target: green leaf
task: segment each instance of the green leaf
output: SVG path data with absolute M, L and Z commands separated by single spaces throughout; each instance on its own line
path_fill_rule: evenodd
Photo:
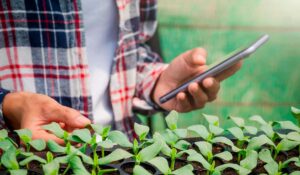
M 209 123 L 209 128 L 210 132 L 211 132 L 216 136 L 221 135 L 224 131 L 224 129 L 214 125 L 210 124 Z
M 28 173 L 26 169 L 19 169 L 17 170 L 12 170 L 8 171 L 10 172 L 10 175 L 27 175 L 27 173 Z
M 245 126 L 245 122 L 243 118 L 230 116 L 228 118 L 230 119 L 240 128 Z
M 300 116 L 300 109 L 299 109 L 295 107 L 291 107 L 291 111 L 293 115 L 297 118 L 299 118 Z
M 221 172 L 228 168 L 231 168 L 235 170 L 240 174 L 249 174 L 251 171 L 236 164 L 228 163 L 229 164 L 224 164 L 219 166 L 215 168 L 215 170 Z
M 282 168 L 287 168 L 287 167 L 291 162 L 295 162 L 295 163 L 299 161 L 299 158 L 297 157 L 293 157 L 287 160 L 282 163 Z
M 42 128 L 52 133 L 59 138 L 64 139 L 65 135 L 65 131 L 61 128 L 59 124 L 55 122 L 53 122 L 47 125 L 42 126 Z
M 47 151 L 46 156 L 47 162 L 49 162 L 53 161 L 54 157 L 52 153 L 49 151 Z
M 299 142 L 289 140 L 285 139 L 282 139 L 278 144 L 277 143 L 276 150 L 281 151 L 287 151 L 291 150 L 300 144 Z
M 228 130 L 233 136 L 239 140 L 244 140 L 244 134 L 242 130 L 243 129 L 241 129 L 238 127 L 231 127 L 233 128 L 229 128 Z
M 114 145 L 116 145 L 116 143 L 114 143 L 110 140 L 104 140 L 106 141 L 102 141 L 96 144 L 99 146 L 106 149 L 113 148 Z
M 145 162 L 150 160 L 154 158 L 160 151 L 162 147 L 162 141 L 159 139 L 155 139 L 154 143 L 151 145 L 147 147 L 146 147 L 139 152 L 138 155 L 140 156 L 140 160 L 141 162 Z
M 167 145 L 164 139 L 161 134 L 160 134 L 157 132 L 156 132 L 153 137 L 155 139 L 160 139 L 162 143 L 162 145 L 161 152 L 165 155 L 169 157 L 170 157 L 171 152 L 171 148 Z
M 132 147 L 132 143 L 128 140 L 128 138 L 125 134 L 121 132 L 116 130 L 117 131 L 111 131 L 108 135 L 108 139 L 115 143 L 116 143 L 121 146 L 124 147 Z
M 23 142 L 26 144 L 30 142 L 32 137 L 32 132 L 28 129 L 21 129 L 19 130 L 15 130 L 15 131 Z
M 252 126 L 244 126 L 245 129 L 249 134 L 256 135 L 258 131 L 256 127 Z
M 193 125 L 187 128 L 189 131 L 193 131 L 194 132 L 201 137 L 206 140 L 208 138 L 209 134 L 209 133 L 206 127 L 202 125 Z
M 1 129 L 0 132 L 0 140 L 2 140 L 8 137 L 8 133 L 7 130 L 3 129 Z
M 70 137 L 74 137 L 81 140 L 81 143 L 90 143 L 92 139 L 90 131 L 88 129 L 84 128 L 85 129 L 78 129 L 74 131 L 73 132 Z
M 37 161 L 43 164 L 46 164 L 47 163 L 46 160 L 38 156 L 34 155 L 33 155 L 29 157 L 28 157 L 20 162 L 18 163 L 22 166 L 25 166 L 26 165 L 32 161 Z
M 265 125 L 263 125 L 260 127 L 260 131 L 261 129 L 268 137 L 272 139 L 274 137 L 275 133 L 271 125 L 269 124 Z
M 165 141 L 170 145 L 174 146 L 178 140 L 179 139 L 177 135 L 172 132 L 171 130 L 167 129 L 166 128 L 166 133 L 165 131 L 162 135 Z
M 174 130 L 177 129 L 178 114 L 177 112 L 173 110 L 173 111 L 170 112 L 165 119 L 168 127 L 170 130 Z
M 189 155 L 187 159 L 189 161 L 194 161 L 198 162 L 207 170 L 209 170 L 211 166 L 202 155 L 198 153 L 194 150 L 190 150 L 192 149 L 186 151 L 182 151 L 186 153 Z
M 139 140 L 141 141 L 144 140 L 149 132 L 149 127 L 147 126 L 141 125 L 137 123 L 134 123 L 134 129 L 135 133 L 139 136 Z
M 110 126 L 103 127 L 103 126 L 96 124 L 90 124 L 90 125 L 96 133 L 103 137 L 107 137 L 111 128 Z
M 295 131 L 300 132 L 300 128 L 292 122 L 290 121 L 278 121 L 280 122 L 276 122 L 274 123 L 279 124 L 282 129 L 287 129 Z
M 172 174 L 177 175 L 194 175 L 193 170 L 194 170 L 192 165 L 188 164 L 189 165 L 185 165 L 185 166 L 178 169 L 172 172 Z
M 286 137 L 287 137 L 287 139 L 300 142 L 300 133 L 298 132 L 292 132 L 288 133 Z
M 47 144 L 47 148 L 48 147 L 50 151 L 57 153 L 65 153 L 66 151 L 66 147 L 61 146 L 54 141 L 52 140 L 48 140 Z
M 50 162 L 42 166 L 43 167 L 43 171 L 44 175 L 58 175 L 59 165 L 59 163 L 55 161 L 51 161 L 53 162 Z
M 16 158 L 16 151 L 17 151 L 15 147 L 11 146 L 6 152 L 4 152 L 1 158 L 1 164 L 5 166 L 6 168 L 10 170 L 14 170 L 19 169 L 19 165 Z
M 180 138 L 186 138 L 187 136 L 187 129 L 176 129 L 172 131 Z
M 71 149 L 71 153 L 73 154 L 81 157 L 84 163 L 88 164 L 93 165 L 93 159 L 89 156 L 88 156 L 80 151 L 76 148 L 73 146 L 71 146 L 70 149 Z
M 252 150 L 248 150 L 246 153 L 246 157 L 241 161 L 240 160 L 240 165 L 245 168 L 252 171 L 252 169 L 254 169 L 257 165 L 258 154 L 257 152 Z
M 265 165 L 264 166 L 265 170 L 269 173 L 267 174 L 273 174 L 271 175 L 276 174 L 277 174 L 279 166 L 278 165 L 275 161 L 271 161 L 273 162 L 270 162 Z
M 270 145 L 274 147 L 275 147 L 275 144 L 265 135 L 261 135 L 256 137 L 251 138 L 248 144 L 247 149 L 248 150 L 257 150 L 261 148 L 261 146 L 265 145 L 266 144 Z
M 291 175 L 299 175 L 300 173 L 300 171 L 295 171 L 291 173 L 289 174 Z
M 70 161 L 70 166 L 72 170 L 75 175 L 90 175 L 90 174 L 86 169 L 82 162 L 81 161 L 79 157 L 75 156 L 71 158 Z
M 121 149 L 117 149 L 115 150 L 111 153 L 108 155 L 104 157 L 99 159 L 99 164 L 102 165 L 108 164 L 112 162 L 120 160 L 129 158 L 133 156 L 133 155 L 126 151 Z
M 148 162 L 154 166 L 160 171 L 164 174 L 168 174 L 169 170 L 169 168 L 168 161 L 163 157 L 156 157 L 152 159 L 148 161 Z
M 229 151 L 225 151 L 214 155 L 214 157 L 217 157 L 223 160 L 228 161 L 232 160 L 232 158 L 233 158 L 231 153 Z
M 176 148 L 180 150 L 187 150 L 191 144 L 188 142 L 184 140 L 181 140 L 177 142 L 176 143 L 174 146 Z
M 40 139 L 35 139 L 37 140 L 33 140 L 28 143 L 35 149 L 35 150 L 40 151 L 44 150 L 46 148 L 46 144 L 44 140 Z
M 227 145 L 231 147 L 232 151 L 237 152 L 241 150 L 235 146 L 231 140 L 225 137 L 221 136 L 218 137 L 216 137 L 212 139 L 212 143 L 222 143 Z
M 14 147 L 14 145 L 8 138 L 4 138 L 6 139 L 0 141 L 0 149 L 4 151 L 7 151 L 11 146 Z
M 200 142 L 195 142 L 196 147 L 197 146 L 203 156 L 204 155 L 206 157 L 207 157 L 212 154 L 212 144 L 205 141 L 198 141 Z
M 213 115 L 203 114 L 202 114 L 208 123 L 211 124 L 215 126 L 219 126 L 219 117 Z
M 150 175 L 152 174 L 141 166 L 139 165 L 135 165 L 133 171 L 133 175 Z
M 258 155 L 259 159 L 266 163 L 273 162 L 274 161 L 271 154 L 270 150 L 266 149 L 262 149 L 259 153 Z
M 262 117 L 258 115 L 255 115 L 249 118 L 251 121 L 254 121 L 262 125 L 267 125 L 268 124 Z

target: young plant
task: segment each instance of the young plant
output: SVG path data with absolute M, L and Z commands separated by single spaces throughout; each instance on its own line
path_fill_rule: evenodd
M 67 167 L 63 173 L 64 174 L 68 173 L 67 172 L 71 167 L 70 161 L 65 161 L 66 158 L 70 159 L 70 157 L 76 155 L 81 157 L 84 162 L 90 165 L 94 165 L 93 159 L 92 159 L 84 153 L 79 150 L 73 146 L 71 145 L 71 141 L 77 141 L 79 142 L 83 140 L 88 142 L 90 138 L 88 132 L 85 131 L 87 130 L 82 130 L 75 132 L 75 135 L 72 135 L 62 129 L 58 123 L 53 122 L 50 124 L 42 126 L 44 127 L 42 128 L 52 133 L 59 138 L 64 140 L 66 147 L 58 145 L 55 141 L 49 140 L 47 143 L 48 149 L 55 153 L 65 154 L 67 156 L 64 156 L 57 160 L 59 160 L 63 162 L 63 163 L 67 163 Z M 45 165 L 45 167 L 52 166 L 56 166 L 57 161 L 56 162 L 52 162 L 49 164 Z
M 238 153 L 238 161 L 239 163 L 241 159 L 245 158 L 246 154 L 245 144 L 249 142 L 249 140 L 250 136 L 247 136 L 243 133 L 247 133 L 246 132 L 252 135 L 258 134 L 257 133 L 257 128 L 254 128 L 256 127 L 246 125 L 244 119 L 242 118 L 229 116 L 228 119 L 230 119 L 237 125 L 226 130 L 237 139 L 237 143 L 236 145 L 240 150 Z
M 25 146 L 26 148 L 26 152 L 29 152 L 31 147 L 33 147 L 35 150 L 40 151 L 44 150 L 46 148 L 46 144 L 44 140 L 40 139 L 32 140 L 32 134 L 31 130 L 27 129 L 22 129 L 18 130 L 15 130 L 15 131 L 18 135 L 21 140 Z
M 208 123 L 208 130 L 204 125 L 198 124 L 200 125 L 193 125 L 187 128 L 188 130 L 193 132 L 195 133 L 206 141 L 212 143 L 212 141 L 216 136 L 220 136 L 224 131 L 224 129 L 220 128 L 219 125 L 219 118 L 216 116 L 211 115 L 203 114 L 204 117 Z
M 148 162 L 154 166 L 158 169 L 161 170 L 159 171 L 165 175 L 193 175 L 193 166 L 189 164 L 176 170 L 171 170 L 171 168 L 170 168 L 167 160 L 163 157 L 156 157 L 152 159 L 148 161 Z
M 214 155 L 212 149 L 212 144 L 208 142 L 204 141 L 198 141 L 200 142 L 195 142 L 195 144 L 198 148 L 203 156 L 205 157 L 209 164 L 212 164 L 215 158 L 219 158 L 223 160 L 228 161 L 232 160 L 232 155 L 229 151 L 225 151 Z
M 250 172 L 251 171 L 239 165 L 231 163 L 222 164 L 222 165 L 216 167 L 215 162 L 216 161 L 212 161 L 212 163 L 210 163 L 199 153 L 194 150 L 191 149 L 183 152 L 186 153 L 189 155 L 187 159 L 188 161 L 193 162 L 197 162 L 201 164 L 206 171 L 207 169 L 207 175 L 221 175 L 221 172 L 228 168 L 230 168 L 234 169 L 240 174 L 249 174 Z
M 100 169 L 98 161 L 99 158 L 96 152 L 98 146 L 102 147 L 101 148 L 101 154 L 103 158 L 104 156 L 104 149 L 112 148 L 115 144 L 110 141 L 111 140 L 106 140 L 98 142 L 97 141 L 97 135 L 95 134 L 92 136 L 89 130 L 85 128 L 84 129 L 80 129 L 76 130 L 71 134 L 70 134 L 68 139 L 74 141 L 78 142 L 76 143 L 81 143 L 83 144 L 82 148 L 85 148 L 80 151 L 82 151 L 82 153 L 85 153 L 87 151 L 85 149 L 88 145 L 89 146 L 92 148 L 93 152 L 93 162 L 92 175 L 95 175 L 100 172 L 102 172 L 104 171 Z M 102 138 L 106 139 L 107 135 L 108 134 L 104 134 L 109 132 L 109 128 L 107 129 L 102 129 L 101 133 Z M 92 128 L 97 129 L 95 130 L 99 131 L 99 127 L 95 126 L 97 125 L 92 125 Z M 105 172 L 107 172 L 111 171 L 112 172 L 116 170 L 114 169 L 105 170 Z M 107 131 L 102 131 L 105 130 Z
M 288 166 L 290 162 L 299 162 L 299 158 L 297 157 L 291 158 L 283 162 L 280 161 L 278 164 L 272 157 L 270 150 L 266 149 L 262 149 L 259 153 L 259 159 L 266 163 L 264 166 L 265 170 L 269 173 L 268 174 L 276 175 L 280 175 L 284 173 L 281 171 Z
M 166 129 L 166 132 L 162 134 L 164 141 L 172 148 L 170 148 L 165 144 L 163 144 L 163 152 L 166 156 L 170 157 L 171 161 L 171 165 L 170 167 L 172 172 L 175 168 L 175 162 L 177 157 L 179 157 L 177 150 L 179 150 L 183 151 L 188 149 L 191 144 L 188 142 L 184 140 L 180 140 L 187 137 L 187 130 L 185 129 L 180 129 L 177 127 L 178 117 L 178 113 L 175 111 L 171 111 L 169 115 L 166 118 L 166 122 L 169 129 Z

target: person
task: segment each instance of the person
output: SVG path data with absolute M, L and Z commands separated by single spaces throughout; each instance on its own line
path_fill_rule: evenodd
M 154 111 L 159 110 L 186 112 L 204 107 L 206 103 L 215 100 L 220 87 L 220 82 L 235 73 L 240 68 L 241 63 L 237 64 L 217 77 L 210 77 L 199 83 L 192 83 L 188 88 L 187 92 L 181 92 L 173 99 L 163 104 L 159 103 L 158 98 L 173 89 L 192 77 L 206 70 L 206 51 L 200 47 L 185 52 L 178 56 L 169 64 L 163 63 L 161 58 L 145 44 L 153 35 L 157 26 L 156 15 L 157 5 L 155 0 L 117 0 L 113 1 L 95 0 L 74 0 L 70 1 L 48 0 L 19 0 L 11 1 L 0 1 L 1 30 L 0 35 L 0 54 L 1 58 L 0 69 L 0 99 L 1 103 L 0 122 L 2 128 L 16 129 L 25 128 L 32 130 L 34 139 L 41 138 L 47 140 L 51 139 L 60 143 L 64 142 L 42 129 L 41 126 L 52 122 L 57 122 L 66 130 L 70 132 L 77 128 L 82 128 L 93 121 L 102 124 L 112 124 L 114 128 L 127 133 L 129 137 L 134 137 L 133 126 L 135 111 L 147 111 L 149 114 Z

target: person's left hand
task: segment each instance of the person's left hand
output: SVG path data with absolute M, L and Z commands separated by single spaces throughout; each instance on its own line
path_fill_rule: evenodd
M 201 48 L 197 48 L 186 52 L 180 55 L 172 61 L 165 71 L 162 72 L 153 90 L 153 100 L 162 108 L 169 111 L 171 110 L 175 110 L 179 112 L 187 112 L 204 107 L 206 103 L 215 100 L 218 92 L 220 88 L 220 82 L 225 79 L 232 75 L 241 68 L 241 62 L 240 62 L 223 72 L 219 75 L 215 77 L 210 77 L 205 79 L 200 83 L 191 83 L 188 87 L 187 92 L 182 92 L 178 93 L 176 97 L 162 104 L 159 103 L 159 98 L 163 95 L 176 88 L 188 80 L 203 72 L 207 69 L 206 60 L 207 52 Z

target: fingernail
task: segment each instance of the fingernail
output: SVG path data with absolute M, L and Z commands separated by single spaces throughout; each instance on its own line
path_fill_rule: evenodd
M 76 118 L 76 123 L 81 126 L 85 126 L 89 124 L 90 124 L 90 120 L 87 118 L 83 116 L 80 116 Z

